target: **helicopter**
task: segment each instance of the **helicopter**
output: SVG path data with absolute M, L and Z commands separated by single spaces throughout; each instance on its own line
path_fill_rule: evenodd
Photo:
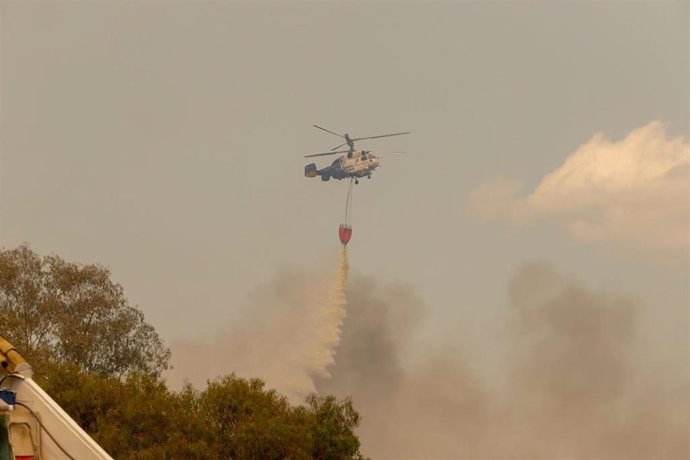
M 339 180 L 349 178 L 354 180 L 357 185 L 359 182 L 359 178 L 366 177 L 370 179 L 374 170 L 380 166 L 379 159 L 369 151 L 355 149 L 354 142 L 362 140 L 379 138 L 410 134 L 410 132 L 403 132 L 358 138 L 352 138 L 347 134 L 342 135 L 316 125 L 314 127 L 343 138 L 345 142 L 335 147 L 329 152 L 305 155 L 305 158 L 338 154 L 343 154 L 331 163 L 333 164 L 322 169 L 317 169 L 315 163 L 311 163 L 305 166 L 305 177 L 312 177 L 320 176 L 322 181 L 328 181 L 332 178 Z M 336 150 L 346 145 L 348 150 Z

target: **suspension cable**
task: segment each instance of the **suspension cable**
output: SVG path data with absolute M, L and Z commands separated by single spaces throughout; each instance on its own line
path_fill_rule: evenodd
M 348 187 L 346 200 L 344 220 L 344 224 L 349 225 L 349 219 L 351 218 L 352 200 L 352 194 L 354 178 L 351 178 Z
M 348 214 L 348 225 L 349 225 L 352 219 L 352 212 L 354 193 L 354 180 L 351 180 L 350 187 L 350 192 Z

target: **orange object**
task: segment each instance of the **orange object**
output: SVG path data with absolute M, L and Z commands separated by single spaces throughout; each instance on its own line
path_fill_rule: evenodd
M 341 224 L 339 227 L 339 236 L 340 240 L 343 245 L 347 245 L 351 238 L 352 232 L 352 227 L 346 224 Z

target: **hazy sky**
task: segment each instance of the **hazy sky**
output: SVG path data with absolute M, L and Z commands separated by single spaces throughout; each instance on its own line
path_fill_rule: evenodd
M 0 245 L 11 248 L 25 241 L 38 253 L 55 253 L 71 261 L 104 264 L 166 340 L 201 338 L 228 325 L 248 303 L 248 297 L 284 267 L 318 270 L 336 258 L 347 183 L 303 178 L 304 155 L 337 146 L 338 138 L 310 127 L 314 123 L 360 137 L 410 129 L 412 135 L 361 143 L 374 151 L 406 150 L 407 155 L 383 157 L 381 170 L 355 188 L 350 272 L 411 285 L 430 310 L 419 336 L 419 348 L 475 346 L 484 349 L 487 362 L 501 361 L 481 339 L 488 325 L 503 315 L 510 280 L 522 263 L 541 259 L 592 287 L 618 291 L 645 305 L 646 340 L 661 347 L 660 361 L 687 367 L 688 307 L 688 90 L 688 4 L 684 2 L 423 2 L 20 2 L 1 0 L 0 5 Z M 527 200 L 530 211 L 519 218 L 494 216 L 488 220 L 466 209 L 478 188 L 517 181 L 525 185 L 512 199 Z M 668 164 L 678 174 L 647 178 L 633 172 L 623 188 L 633 194 L 598 193 L 620 169 L 618 162 L 629 146 L 636 154 L 626 161 L 637 171 L 657 167 L 656 146 L 675 146 Z M 581 178 L 596 198 L 574 211 L 559 206 L 582 191 L 541 180 L 562 168 L 562 176 Z M 579 166 L 598 155 L 600 148 L 611 154 L 606 177 Z M 640 243 L 664 240 L 667 216 L 680 243 L 672 246 Z M 646 126 L 644 148 L 618 141 Z M 636 239 L 624 233 L 647 222 L 663 223 Z M 675 178 L 657 196 L 655 182 Z M 620 211 L 639 219 L 615 221 Z M 575 152 L 582 161 L 562 166 Z M 601 216 L 600 225 L 578 215 Z M 644 210 L 625 205 L 644 201 Z

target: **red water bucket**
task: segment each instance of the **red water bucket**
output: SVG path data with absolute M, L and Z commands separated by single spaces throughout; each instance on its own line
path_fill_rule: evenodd
M 343 245 L 347 245 L 351 238 L 352 232 L 352 227 L 346 224 L 341 224 L 339 227 L 339 236 L 340 240 Z

